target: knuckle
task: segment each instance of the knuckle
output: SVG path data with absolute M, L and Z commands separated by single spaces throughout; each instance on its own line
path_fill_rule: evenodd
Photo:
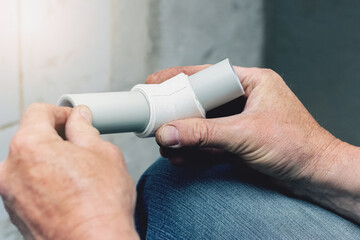
M 258 76 L 255 79 L 255 81 L 259 84 L 269 87 L 274 87 L 280 85 L 284 82 L 281 76 L 277 73 L 271 69 L 265 68 L 254 68 L 252 69 L 254 76 Z
M 118 158 L 123 158 L 123 154 L 121 150 L 116 146 L 113 144 L 109 142 L 104 142 L 104 146 L 107 150 L 107 151 L 109 154 Z
M 264 74 L 271 75 L 276 74 L 274 73 L 276 72 L 271 69 L 267 68 L 263 68 L 262 71 Z
M 28 148 L 29 146 L 29 140 L 24 136 L 20 134 L 16 134 L 12 139 L 10 143 L 9 152 L 11 154 L 17 153 L 24 149 Z
M 264 74 L 264 70 L 265 70 L 264 68 L 252 67 L 250 68 L 248 68 L 248 70 L 252 75 L 256 76 L 260 76 Z
M 74 122 L 71 124 L 66 124 L 65 129 L 67 135 L 66 135 L 69 139 L 73 139 L 79 136 L 96 136 L 95 140 L 96 139 L 97 141 L 97 136 L 101 135 L 100 134 L 99 130 L 94 127 L 90 125 L 85 125 L 79 122 Z
M 29 105 L 28 109 L 32 109 L 37 108 L 41 106 L 42 106 L 43 103 L 33 103 Z
M 40 143 L 36 136 L 31 135 L 24 132 L 25 130 L 24 129 L 23 131 L 16 133 L 14 137 L 12 139 L 9 146 L 9 156 L 14 156 L 18 155 L 25 156 L 29 156 L 36 152 L 39 152 L 39 145 Z
M 212 127 L 204 121 L 196 121 L 194 124 L 192 135 L 195 137 L 193 137 L 194 141 L 193 144 L 196 145 L 200 146 L 204 146 L 208 144 L 210 138 L 214 131 L 214 128 Z
M 168 69 L 163 70 L 158 72 L 156 72 L 148 76 L 145 82 L 147 84 L 158 84 L 166 80 L 164 75 L 167 73 Z
M 22 116 L 22 120 L 26 119 L 29 116 L 38 112 L 47 112 L 51 110 L 52 105 L 44 103 L 33 103 L 29 105 L 24 112 L 24 114 Z
M 146 78 L 145 82 L 146 84 L 150 84 L 154 83 L 154 78 L 155 80 L 156 73 L 154 73 L 150 75 Z
M 47 108 L 49 105 L 45 103 L 32 103 L 32 105 L 31 103 L 27 109 L 27 111 L 32 111 L 36 109 L 40 109 Z
M 255 73 L 261 73 L 264 68 L 255 67 L 252 67 L 248 69 L 252 71 Z
M 273 81 L 277 81 L 281 79 L 282 79 L 279 74 L 275 72 L 275 71 L 271 69 L 266 69 L 266 68 L 262 70 L 264 75 L 269 79 Z
M 264 68 L 252 67 L 253 68 L 249 68 L 249 69 L 253 74 L 262 76 L 266 76 L 272 78 L 270 77 L 274 77 L 276 78 L 280 76 L 273 70 L 268 68 Z
M 183 67 L 171 67 L 152 74 L 148 76 L 145 82 L 147 83 L 145 84 L 159 84 L 169 79 L 182 72 L 183 72 Z

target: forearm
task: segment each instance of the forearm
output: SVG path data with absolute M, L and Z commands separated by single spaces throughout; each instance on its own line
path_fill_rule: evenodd
M 293 192 L 297 195 L 303 197 L 312 201 L 360 224 L 360 148 L 346 143 L 336 139 L 319 158 L 320 158 L 313 167 L 314 169 L 313 175 L 308 179 L 304 181 L 300 181 L 291 186 Z

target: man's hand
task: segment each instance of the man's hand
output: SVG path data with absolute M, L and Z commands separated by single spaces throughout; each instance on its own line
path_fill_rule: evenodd
M 256 170 L 270 176 L 275 180 L 288 187 L 296 194 L 312 199 L 322 205 L 360 222 L 360 210 L 356 207 L 358 203 L 354 199 L 360 198 L 360 181 L 357 177 L 360 173 L 360 164 L 355 160 L 360 160 L 360 149 L 343 142 L 336 138 L 318 124 L 288 87 L 279 75 L 268 69 L 234 67 L 245 90 L 246 103 L 242 113 L 231 116 L 211 119 L 185 119 L 172 122 L 161 127 L 157 132 L 156 138 L 163 156 L 169 158 L 172 163 L 179 164 L 197 161 L 216 160 L 230 160 L 244 163 Z M 182 72 L 188 75 L 194 74 L 208 66 L 192 66 L 166 69 L 148 77 L 147 83 L 160 83 Z M 238 106 L 239 113 L 243 106 Z
M 187 119 L 172 122 L 161 127 L 157 133 L 157 140 L 162 148 L 161 152 L 174 163 L 182 163 L 190 160 L 187 151 L 196 149 L 205 153 L 210 152 L 219 156 L 219 150 L 223 150 L 234 155 L 257 170 L 282 180 L 291 180 L 295 178 L 310 178 L 313 174 L 313 166 L 323 149 L 331 148 L 338 142 L 332 135 L 319 126 L 297 98 L 286 85 L 278 74 L 270 70 L 254 68 L 250 69 L 235 67 L 245 91 L 246 103 L 242 113 L 228 117 L 209 119 Z M 158 83 L 179 72 L 175 70 L 184 71 L 190 75 L 202 69 L 200 65 L 195 67 L 173 68 L 151 75 L 148 79 L 147 83 Z
M 115 146 L 101 139 L 98 131 L 91 126 L 91 113 L 87 107 L 81 106 L 73 109 L 43 104 L 34 104 L 28 108 L 23 117 L 18 131 L 11 143 L 9 156 L 0 166 L 0 193 L 13 222 L 27 239 L 118 239 L 119 237 L 137 239 L 133 221 L 133 213 L 135 201 L 135 187 L 127 171 L 124 159 L 119 149 Z

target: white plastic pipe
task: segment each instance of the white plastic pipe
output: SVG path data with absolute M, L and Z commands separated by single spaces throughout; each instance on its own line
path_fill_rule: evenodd
M 63 95 L 59 100 L 58 105 L 72 107 L 79 105 L 87 105 L 93 113 L 93 125 L 103 134 L 109 133 L 134 132 L 140 137 L 148 137 L 153 136 L 157 129 L 165 123 L 175 120 L 184 118 L 197 117 L 205 118 L 206 112 L 237 98 L 243 95 L 244 91 L 238 78 L 229 60 L 225 60 L 193 75 L 190 77 L 182 73 L 160 84 L 139 84 L 133 87 L 130 92 L 117 92 Z
M 80 94 L 63 95 L 59 100 L 58 105 L 72 107 L 80 105 L 87 105 L 93 113 L 93 126 L 99 130 L 101 134 L 127 132 L 140 132 L 147 127 L 150 117 L 150 112 L 149 105 L 145 97 L 142 93 L 135 91 L 129 92 L 112 92 L 102 93 Z

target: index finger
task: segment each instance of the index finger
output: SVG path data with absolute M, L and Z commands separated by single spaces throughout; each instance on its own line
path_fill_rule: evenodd
M 146 80 L 146 84 L 159 84 L 181 73 L 185 73 L 186 75 L 190 76 L 202 70 L 211 66 L 211 64 L 204 64 L 206 65 L 185 66 L 168 68 L 152 74 L 148 76 Z M 256 68 L 247 68 L 238 66 L 234 66 L 234 69 L 239 78 L 239 79 L 243 86 L 245 92 L 247 97 L 249 95 L 248 86 L 252 84 L 256 78 L 262 75 L 262 69 Z
M 178 67 L 174 67 L 168 68 L 158 72 L 152 74 L 147 77 L 146 82 L 148 84 L 159 84 L 181 73 L 184 73 L 189 76 L 194 74 L 212 65 L 208 64 L 205 64 L 207 65 L 186 66 Z
M 24 131 L 36 133 L 45 133 L 49 136 L 59 136 L 58 132 L 63 129 L 67 120 L 71 113 L 72 109 L 67 107 L 58 107 L 54 105 L 40 103 L 36 103 L 30 105 L 24 113 L 19 126 L 19 131 Z

